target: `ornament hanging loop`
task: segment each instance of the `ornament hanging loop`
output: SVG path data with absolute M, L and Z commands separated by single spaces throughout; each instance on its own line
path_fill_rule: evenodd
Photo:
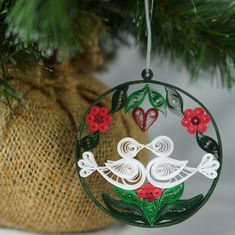
M 151 23 L 149 9 L 149 0 L 144 0 L 145 6 L 145 16 L 146 20 L 147 36 L 147 45 L 146 62 L 146 66 L 144 70 L 143 70 L 141 75 L 144 80 L 145 81 L 149 81 L 152 79 L 153 75 L 153 73 L 151 69 L 150 70 L 151 58 L 151 54 L 152 40 Z M 152 15 L 154 0 L 152 0 L 151 12 L 151 17 Z
M 153 71 L 150 69 L 146 70 L 148 69 L 144 69 L 141 74 L 141 75 L 144 80 L 144 81 L 148 82 L 149 81 L 153 78 Z

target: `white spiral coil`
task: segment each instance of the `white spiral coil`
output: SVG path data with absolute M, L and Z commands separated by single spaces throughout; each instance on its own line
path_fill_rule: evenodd
M 162 157 L 166 157 L 170 156 L 174 149 L 174 144 L 172 140 L 169 137 L 165 136 L 160 136 L 156 138 L 149 144 L 145 147 L 150 150 L 157 156 Z
M 122 158 L 131 158 L 135 157 L 140 150 L 144 148 L 144 145 L 141 144 L 132 138 L 128 137 L 126 137 L 119 142 L 117 146 L 117 150 L 119 154 Z

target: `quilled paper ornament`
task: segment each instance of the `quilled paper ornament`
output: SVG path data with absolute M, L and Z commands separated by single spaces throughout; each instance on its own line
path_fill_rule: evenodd
M 146 67 L 141 74 L 142 79 L 128 82 L 119 85 L 107 91 L 96 100 L 85 113 L 78 132 L 76 156 L 77 171 L 83 186 L 88 195 L 95 204 L 108 215 L 124 223 L 148 228 L 168 226 L 183 222 L 194 214 L 208 201 L 216 186 L 220 175 L 222 163 L 222 146 L 219 131 L 214 119 L 208 109 L 198 100 L 187 92 L 173 85 L 153 80 L 153 73 L 146 62 Z M 115 143 L 116 154 L 114 161 L 108 159 L 104 162 L 99 162 L 99 153 L 95 148 L 101 143 L 105 144 L 105 135 L 112 131 L 115 115 L 120 112 L 133 118 L 134 123 L 144 133 L 154 128 L 155 137 L 147 143 L 140 143 L 137 136 L 124 136 Z M 186 153 L 182 156 L 177 156 L 175 149 L 184 149 L 183 143 L 177 145 L 175 140 L 177 139 L 177 131 L 183 133 L 186 137 L 191 139 L 198 150 L 197 156 L 192 163 Z M 176 130 L 174 135 L 158 134 L 158 124 L 168 121 L 168 116 L 174 116 Z M 100 189 L 100 195 L 95 197 L 88 184 L 99 178 L 106 181 L 111 187 L 111 191 L 107 192 Z M 189 196 L 190 192 L 190 186 L 194 177 L 198 177 L 207 184 L 208 189 Z M 145 165 L 137 159 L 138 154 L 143 150 L 147 151 L 154 156 Z M 147 0 L 145 0 L 147 27 L 149 22 Z M 147 62 L 149 57 L 147 52 Z
M 149 109 L 145 112 L 143 108 L 139 107 L 135 107 L 132 112 L 132 116 L 135 121 L 141 130 L 142 131 L 144 132 L 148 130 L 154 123 L 157 120 L 158 116 L 158 111 L 156 109 L 152 108 Z

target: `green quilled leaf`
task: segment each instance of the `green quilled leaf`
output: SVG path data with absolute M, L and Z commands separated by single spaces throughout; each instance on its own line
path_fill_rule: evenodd
M 190 199 L 184 200 L 179 200 L 173 203 L 168 204 L 163 207 L 159 213 L 156 223 L 156 224 L 164 220 L 165 221 L 172 221 L 180 219 L 184 219 L 188 217 L 195 209 L 201 202 L 203 199 L 203 195 L 201 194 Z
M 99 140 L 100 134 L 99 132 L 96 132 L 90 135 L 88 135 L 84 137 L 80 140 L 80 146 L 86 151 L 93 149 L 98 144 Z
M 132 204 L 135 205 L 141 210 L 144 217 L 148 224 L 153 225 L 158 217 L 159 217 L 159 212 L 163 206 L 176 202 L 181 196 L 183 192 L 184 188 L 184 184 L 180 184 L 180 185 L 173 187 L 174 188 L 165 189 L 159 199 L 155 198 L 152 202 L 148 202 L 144 199 L 140 199 L 137 195 L 135 191 L 131 190 L 125 190 L 117 187 L 113 187 L 116 193 L 119 197 L 123 203 L 127 203 L 128 205 Z
M 142 211 L 138 206 L 138 205 L 133 204 L 117 200 L 112 199 L 108 194 L 104 193 L 103 192 L 102 197 L 106 205 L 111 212 L 114 216 L 123 220 L 128 220 L 126 221 L 132 222 L 141 221 L 145 223 L 147 222 L 144 215 Z
M 219 146 L 216 141 L 212 138 L 208 136 L 203 135 L 203 134 L 198 132 L 196 135 L 196 138 L 197 142 L 201 149 L 202 149 L 207 152 L 218 156 L 220 151 L 219 148 Z
M 125 106 L 125 113 L 126 113 L 138 106 L 141 105 L 144 100 L 149 88 L 147 84 L 146 83 L 145 87 L 132 93 L 132 94 L 128 96 Z
M 164 190 L 160 199 L 160 203 L 159 207 L 161 207 L 165 205 L 166 204 L 168 204 L 176 201 L 182 196 L 184 189 L 184 183 L 181 184 L 176 186 L 172 188 L 166 189 Z
M 127 101 L 125 107 L 125 111 L 126 113 L 135 108 L 141 105 L 145 98 L 148 93 L 149 102 L 156 110 L 158 110 L 164 114 L 165 117 L 166 115 L 166 101 L 164 97 L 162 95 L 147 84 L 146 83 L 145 87 L 132 93 L 129 97 L 128 95 Z
M 113 113 L 118 111 L 124 107 L 127 99 L 127 96 L 128 86 L 124 86 L 126 87 L 123 87 L 115 91 L 114 95 L 113 93 L 112 102 L 112 107 L 110 113 Z
M 182 117 L 184 116 L 183 105 L 183 100 L 180 94 L 174 89 L 173 88 L 165 87 L 166 93 L 166 100 L 167 106 L 171 112 L 178 116 Z
M 148 92 L 149 100 L 152 106 L 156 109 L 163 113 L 163 114 L 165 117 L 167 113 L 166 110 L 166 101 L 164 97 L 160 93 L 153 89 L 154 88 L 149 87 Z
M 129 203 L 134 203 L 140 206 L 141 207 L 142 207 L 141 204 L 141 200 L 137 195 L 135 191 L 131 190 L 125 190 L 115 186 L 113 187 L 116 193 L 122 201 Z
M 130 190 L 126 190 L 116 187 L 114 187 L 116 193 L 122 201 L 131 204 L 135 204 L 140 208 L 143 213 L 145 218 L 148 222 L 150 224 L 154 224 L 155 219 L 157 215 L 159 208 L 159 201 L 160 200 L 156 199 L 151 202 L 147 202 L 146 200 L 141 200 L 137 195 L 135 191 Z
M 150 225 L 153 225 L 155 223 L 159 210 L 159 201 L 158 199 L 154 199 L 152 202 L 148 202 L 145 200 L 142 201 L 142 210 L 146 219 Z
M 114 216 L 119 218 L 123 220 L 126 220 L 130 222 L 142 221 L 143 223 L 147 223 L 151 225 L 155 224 L 156 225 L 162 221 L 174 221 L 180 219 L 184 219 L 188 217 L 195 209 L 199 205 L 203 199 L 203 195 L 201 194 L 194 197 L 190 199 L 182 200 L 178 200 L 174 202 L 167 204 L 162 207 L 160 211 L 158 210 L 157 199 L 150 203 L 144 202 L 146 203 L 145 207 L 145 211 L 141 210 L 138 205 L 133 204 L 117 200 L 112 199 L 108 194 L 104 193 L 102 196 L 105 203 L 108 208 Z M 146 218 L 146 213 L 148 215 Z M 157 214 L 157 216 L 154 215 Z

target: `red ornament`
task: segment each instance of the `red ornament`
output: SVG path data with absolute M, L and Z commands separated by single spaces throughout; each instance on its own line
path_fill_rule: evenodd
M 188 131 L 190 134 L 194 134 L 198 132 L 203 133 L 207 130 L 207 125 L 210 121 L 210 116 L 207 114 L 206 114 L 204 109 L 200 107 L 196 107 L 194 110 L 189 108 L 184 111 L 184 117 L 181 121 L 182 126 L 186 127 Z
M 145 186 L 137 190 L 137 194 L 139 198 L 144 199 L 148 202 L 152 202 L 155 198 L 160 198 L 162 194 L 162 189 L 155 187 L 150 183 L 148 183 L 144 185 Z
M 132 112 L 132 116 L 135 121 L 140 128 L 142 132 L 144 132 L 148 130 L 153 123 L 157 120 L 158 116 L 158 111 L 156 109 L 152 108 L 148 109 L 146 112 L 140 107 L 136 107 Z
M 89 128 L 91 132 L 95 132 L 98 131 L 102 132 L 106 132 L 109 130 L 109 126 L 108 125 L 112 123 L 112 116 L 108 114 L 109 112 L 109 110 L 105 107 L 100 108 L 99 106 L 93 106 L 90 111 L 90 113 L 86 115 L 85 120 L 88 125 L 89 123 Z

